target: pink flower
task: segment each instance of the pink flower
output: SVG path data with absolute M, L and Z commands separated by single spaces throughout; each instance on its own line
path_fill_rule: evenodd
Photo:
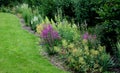
M 59 39 L 60 36 L 59 36 L 58 32 L 54 30 L 50 24 L 45 26 L 44 27 L 44 28 L 41 33 L 41 37 L 44 39 L 51 39 L 56 40 L 54 39 Z
M 85 40 L 92 39 L 96 39 L 96 35 L 92 35 L 87 32 L 84 34 L 83 35 L 83 39 L 87 39 Z
M 84 37 L 82 38 L 87 40 L 89 37 L 89 35 L 87 31 L 83 36 Z

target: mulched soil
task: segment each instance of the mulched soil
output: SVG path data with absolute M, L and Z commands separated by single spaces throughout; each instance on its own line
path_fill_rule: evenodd
M 29 27 L 25 25 L 24 19 L 20 18 L 20 21 L 23 28 L 24 29 L 30 32 L 31 33 L 35 34 L 35 32 Z

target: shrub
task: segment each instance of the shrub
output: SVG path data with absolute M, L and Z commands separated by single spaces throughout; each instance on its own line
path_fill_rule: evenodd
M 11 12 L 11 8 L 3 6 L 0 7 L 0 12 L 5 12 L 10 13 Z
M 32 30 L 35 30 L 36 29 L 36 25 L 39 24 L 39 21 L 37 16 L 35 16 L 31 19 L 31 23 L 30 23 Z
M 61 42 L 62 42 L 62 43 L 61 47 L 58 47 L 59 54 L 63 60 L 64 60 L 66 65 L 68 65 L 70 69 L 75 70 L 73 71 L 80 73 L 78 72 L 87 73 L 101 73 L 108 70 L 110 68 L 108 67 L 113 67 L 115 65 L 113 60 L 110 55 L 106 53 L 105 48 L 105 47 L 100 46 L 98 42 L 97 41 L 97 36 L 90 34 L 88 32 L 84 33 L 84 34 L 80 36 L 79 40 L 72 41 L 72 42 L 65 38 L 63 38 Z
M 65 39 L 71 42 L 79 39 L 80 37 L 79 32 L 80 34 L 80 32 L 77 27 L 75 23 L 74 22 L 70 23 L 67 19 L 62 18 L 62 16 L 60 15 L 59 15 L 55 16 L 56 25 L 55 23 L 56 27 L 56 30 L 58 30 L 60 35 L 61 35 L 62 39 Z M 53 24 L 54 24 L 54 23 L 53 22 Z
M 120 18 L 119 20 L 120 12 L 120 3 L 119 5 L 120 1 L 120 0 L 107 0 L 106 2 L 105 0 L 105 4 L 104 2 L 102 6 L 101 4 L 101 6 L 97 12 L 99 15 L 102 21 L 100 21 L 102 22 L 98 24 L 101 24 L 101 28 L 103 28 L 99 30 L 101 30 L 99 34 L 102 36 L 100 36 L 102 45 L 105 45 L 107 49 L 108 50 L 106 51 L 111 53 L 111 55 L 116 55 L 117 49 L 116 45 L 117 43 L 117 39 L 120 33 L 120 31 L 118 30 L 120 27 L 119 23 L 120 25 Z
M 44 16 L 48 16 L 48 18 L 53 18 L 54 16 L 55 13 L 56 15 L 57 8 L 56 8 L 54 0 L 41 0 L 41 3 L 38 7 L 40 13 Z
M 62 38 L 67 40 L 71 42 L 76 39 L 79 39 L 79 33 L 78 35 L 79 31 L 77 30 L 77 26 L 75 25 L 76 24 L 72 25 L 65 20 L 61 21 L 63 22 L 58 22 L 57 26 L 57 30 L 58 30 L 60 35 Z M 73 38 L 76 37 L 75 39 Z
M 4 0 L 0 0 L 0 7 L 3 6 L 11 6 L 9 7 L 17 5 L 18 4 L 23 2 L 23 0 L 7 0 L 9 1 Z
M 32 8 L 34 8 L 41 5 L 42 0 L 27 0 L 23 1 L 25 2 Z
M 64 56 L 62 57 L 65 58 L 66 62 L 67 65 L 73 70 L 77 72 L 81 72 L 85 73 L 89 72 L 87 73 L 91 72 L 89 73 L 94 73 L 98 72 L 96 73 L 101 73 L 108 70 L 108 68 L 113 66 L 114 64 L 114 63 L 111 59 L 110 55 L 105 52 L 105 48 L 99 45 L 97 48 L 89 48 L 89 45 L 87 45 L 88 41 L 86 39 L 82 40 L 82 43 L 80 43 L 79 47 L 78 44 L 79 43 L 70 43 L 65 40 L 62 41 L 63 47 L 62 51 L 59 53 Z
M 40 16 L 42 15 L 36 15 L 38 16 L 34 16 L 31 20 L 31 21 L 30 25 L 32 30 L 36 31 L 37 25 L 40 23 L 42 23 L 42 19 L 44 19 Z M 39 29 L 38 27 L 38 30 L 40 33 Z
M 56 6 L 58 10 L 59 8 L 62 12 L 62 16 L 63 14 L 67 19 L 71 20 L 71 18 L 75 17 L 74 11 L 73 2 L 72 0 L 54 0 L 55 2 L 55 6 Z

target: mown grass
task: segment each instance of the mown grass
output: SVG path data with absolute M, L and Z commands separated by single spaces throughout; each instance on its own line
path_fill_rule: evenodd
M 27 31 L 22 29 L 22 27 L 21 27 L 19 19 L 14 15 L 6 13 L 0 13 L 0 73 L 68 73 L 68 72 L 61 70 L 54 66 L 47 60 L 38 53 L 41 51 L 39 51 L 41 47 L 39 45 L 38 47 L 39 40 L 40 39 Z

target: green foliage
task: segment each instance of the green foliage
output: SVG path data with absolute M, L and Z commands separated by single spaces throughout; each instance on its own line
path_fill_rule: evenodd
M 11 11 L 9 7 L 1 6 L 0 8 L 0 12 L 3 12 L 10 13 Z
M 23 4 L 19 6 L 16 6 L 16 11 L 22 14 L 22 18 L 23 17 L 25 21 L 27 26 L 30 26 L 30 24 L 33 14 L 32 16 L 32 12 L 31 8 L 28 7 L 28 4 Z
M 86 40 L 82 40 L 78 45 L 78 41 L 77 43 L 71 42 L 66 41 L 68 40 L 62 40 L 62 50 L 58 53 L 65 59 L 65 63 L 73 70 L 77 72 L 79 72 L 88 73 L 86 72 L 90 73 L 88 72 L 95 73 L 101 73 L 108 70 L 108 68 L 113 66 L 114 64 L 114 63 L 109 54 L 106 53 L 105 48 L 99 45 L 98 46 L 97 48 L 90 48 L 88 44 L 87 46 L 88 41 Z
M 119 19 L 120 13 L 120 0 L 106 0 L 108 1 L 104 1 L 106 2 L 102 5 L 101 6 L 97 12 L 99 15 L 102 21 L 100 22 L 102 23 L 98 23 L 102 25 L 101 26 L 100 28 L 102 28 L 102 30 L 100 29 L 101 30 L 99 34 L 100 34 L 101 38 L 100 36 L 101 40 L 101 43 L 106 46 L 107 50 L 107 52 L 111 52 L 109 53 L 116 55 L 117 50 L 116 47 L 117 40 L 120 33 L 119 29 L 120 27 L 119 23 L 120 25 L 120 17 Z
M 48 18 L 53 18 L 54 16 L 55 13 L 56 15 L 57 8 L 56 8 L 54 0 L 41 0 L 41 3 L 38 7 L 40 15 L 41 14 L 44 16 L 48 16 Z
M 0 0 L 0 7 L 3 6 L 10 6 L 11 7 L 23 2 L 23 0 L 6 0 L 8 1 L 4 0 Z
M 29 9 L 25 11 L 22 13 L 22 14 L 25 21 L 28 27 L 30 24 L 30 23 L 32 15 L 31 11 Z
M 42 19 L 42 23 L 41 21 L 40 25 L 37 25 L 37 32 L 40 34 L 44 27 L 43 23 L 44 24 L 52 24 L 52 27 L 56 30 L 57 30 L 61 38 L 61 39 L 65 39 L 71 42 L 77 40 L 79 40 L 80 36 L 78 33 L 79 31 L 78 32 L 77 27 L 74 23 L 73 25 L 71 24 L 66 20 L 60 18 L 60 17 L 57 16 L 55 17 L 57 22 L 56 23 L 52 20 L 50 21 L 47 17 L 44 19 Z M 58 47 L 58 43 L 57 45 L 54 46 Z M 48 48 L 51 46 L 46 47 Z M 56 41 L 56 43 L 57 43 L 57 42 Z M 60 43 L 59 44 L 60 46 Z M 56 49 L 56 48 L 55 47 L 55 49 Z
M 62 10 L 62 15 L 64 15 L 68 20 L 69 18 L 69 20 L 75 16 L 74 11 L 73 3 L 72 0 L 53 0 L 55 1 L 55 5 L 57 8 L 57 10 L 60 9 Z
M 100 63 L 100 64 L 103 68 L 104 71 L 108 70 L 109 66 L 110 67 L 116 66 L 115 65 L 113 58 L 109 57 L 111 56 L 107 54 L 102 54 L 101 56 L 102 60 Z M 103 52 L 105 53 L 105 51 Z
M 42 22 L 42 18 L 41 15 L 37 15 L 39 16 L 35 16 L 31 19 L 30 26 L 32 30 L 36 31 L 36 28 L 38 24 Z
M 81 23 L 85 21 L 83 20 L 87 20 L 88 21 L 89 16 L 90 12 L 89 14 L 90 8 L 90 0 L 75 0 L 74 2 L 74 6 L 75 10 L 74 8 L 75 12 L 75 14 L 76 18 L 75 16 L 76 21 L 80 22 Z
M 99 16 L 97 12 L 95 11 L 98 10 L 101 5 L 106 1 L 104 0 L 94 0 L 96 1 L 92 0 L 72 0 L 74 4 L 73 3 L 74 7 L 74 10 L 76 23 L 77 22 L 81 23 L 80 24 L 84 22 L 85 20 L 89 27 L 90 26 L 94 26 L 101 21 L 100 20 L 98 17 L 99 17 Z
M 99 72 L 103 72 L 108 70 L 108 68 L 114 66 L 114 64 L 113 60 L 112 60 L 110 55 L 106 53 L 105 48 L 105 47 L 100 46 L 97 41 L 96 34 L 95 36 L 90 34 L 87 35 L 88 39 L 84 39 L 82 34 L 79 31 L 77 27 L 74 23 L 69 23 L 66 19 L 62 19 L 60 16 L 61 15 L 55 16 L 55 19 L 56 23 L 52 20 L 50 21 L 47 17 L 44 19 L 42 19 L 42 22 L 37 27 L 37 32 L 40 33 L 41 33 L 41 30 L 43 30 L 43 25 L 44 27 L 43 23 L 46 24 L 52 24 L 53 28 L 58 31 L 59 34 L 61 38 L 61 41 L 57 42 L 54 42 L 57 44 L 52 46 L 54 47 L 50 47 L 49 45 L 43 45 L 48 48 L 48 53 L 52 51 L 55 53 L 55 52 L 59 55 L 60 55 L 61 58 L 65 59 L 65 64 L 69 66 L 69 68 L 77 72 L 94 72 L 92 73 Z
M 62 38 L 63 39 L 65 39 L 71 42 L 77 40 L 81 39 L 80 38 L 79 31 L 77 27 L 74 23 L 69 23 L 66 19 L 62 19 L 60 16 L 60 15 L 56 16 L 55 17 L 56 24 L 51 18 L 51 22 L 47 17 L 44 19 L 42 17 L 42 23 L 41 21 L 40 26 L 42 24 L 52 24 L 53 28 L 57 30 L 58 30 L 58 32 Z M 38 30 L 37 32 L 39 33 L 39 29 L 41 29 L 38 24 L 37 28 L 38 27 L 37 31 Z
M 23 2 L 25 2 L 32 8 L 36 8 L 36 7 L 41 5 L 42 0 L 26 0 Z
M 61 21 L 63 22 L 58 22 L 57 25 L 57 29 L 59 32 L 59 33 L 63 39 L 65 39 L 71 42 L 73 42 L 75 40 L 79 39 L 80 35 L 78 33 L 80 32 L 77 30 L 77 26 L 74 24 L 72 25 L 65 20 Z M 74 40 L 74 38 L 75 38 L 75 39 Z

